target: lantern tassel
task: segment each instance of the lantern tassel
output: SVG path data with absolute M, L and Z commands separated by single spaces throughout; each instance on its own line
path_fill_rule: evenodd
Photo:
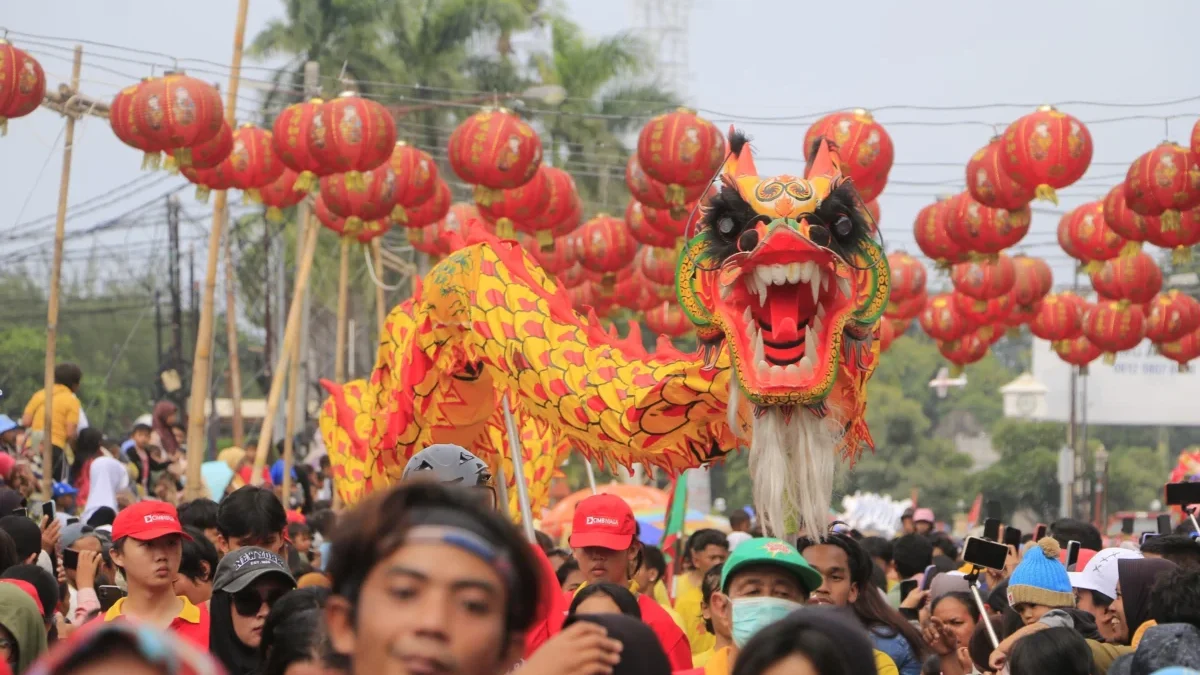
M 1191 247 L 1187 246 L 1179 246 L 1172 250 L 1172 262 L 1176 265 L 1184 265 L 1190 263 L 1193 257 Z
M 952 364 L 950 371 L 950 377 L 955 378 L 959 377 L 963 373 L 964 367 L 959 364 Z
M 609 272 L 604 274 L 601 279 L 600 286 L 600 291 L 607 293 L 611 293 L 616 281 L 616 274 Z
M 148 152 L 144 153 L 142 165 L 142 170 L 151 170 L 151 171 L 159 169 L 161 165 L 161 153 L 156 151 L 154 152 Z
M 1179 232 L 1181 224 L 1181 215 L 1179 211 L 1174 209 L 1169 209 L 1164 211 L 1160 218 L 1162 232 Z
M 293 190 L 303 192 L 311 192 L 316 185 L 316 176 L 310 171 L 305 170 L 298 175 L 297 179 L 293 185 Z
M 1087 376 L 1089 373 L 1089 366 L 1085 364 L 1085 365 L 1079 367 L 1079 375 L 1083 376 Z
M 1107 365 L 1114 365 L 1116 358 L 1116 354 L 1109 352 L 1103 355 L 1103 362 Z
M 1006 337 L 1012 339 L 1016 339 L 1020 334 L 1020 329 L 1017 327 L 1009 327 L 1006 332 Z
M 544 253 L 552 253 L 556 250 L 556 246 L 552 230 L 539 230 L 535 232 L 535 237 L 540 249 Z
M 1056 192 L 1054 188 L 1047 184 L 1042 184 L 1037 186 L 1035 193 L 1035 198 L 1039 200 L 1049 201 L 1058 206 L 1058 200 Z
M 511 239 L 515 238 L 515 229 L 512 220 L 506 217 L 500 217 L 496 223 L 496 236 L 501 239 Z
M 8 122 L 8 118 L 4 116 L 0 116 L 0 136 L 4 136 L 7 134 Z
M 284 221 L 284 215 L 281 209 L 275 206 L 272 206 L 267 209 L 266 216 L 267 221 L 273 223 L 280 223 Z
M 366 182 L 361 172 L 357 171 L 350 171 L 345 174 L 345 184 L 348 189 L 355 192 L 364 192 L 366 189 Z
M 1096 260 L 1087 261 L 1083 266 L 1083 271 L 1088 274 L 1097 273 L 1101 271 L 1104 266 L 1104 262 Z
M 211 188 L 203 185 L 197 185 L 195 195 L 196 200 L 202 203 L 208 203 L 210 192 L 211 194 Z
M 1178 366 L 1178 373 L 1189 373 L 1190 371 L 1189 365 L 1186 363 L 1179 363 Z
M 163 162 L 162 168 L 170 174 L 175 175 L 179 173 L 180 165 L 176 155 L 168 154 Z
M 173 150 L 167 161 L 170 165 L 172 158 L 178 167 L 192 167 L 192 149 L 189 147 L 181 147 Z
M 392 210 L 390 215 L 392 220 L 395 222 L 404 224 L 408 222 L 407 212 L 402 205 L 397 204 Z
M 1127 241 L 1119 255 L 1120 257 L 1125 258 L 1135 256 L 1142 250 L 1142 242 L 1132 241 Z
M 346 219 L 343 230 L 343 236 L 355 236 L 361 232 L 365 223 L 359 216 L 351 216 Z
M 473 199 L 479 205 L 486 207 L 490 206 L 502 197 L 502 191 L 481 185 L 477 185 L 473 192 Z

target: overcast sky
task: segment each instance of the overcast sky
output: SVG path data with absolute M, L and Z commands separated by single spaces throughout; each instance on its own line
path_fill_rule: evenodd
M 689 102 L 724 128 L 733 119 L 754 138 L 757 155 L 763 173 L 799 172 L 802 137 L 814 113 L 848 107 L 873 108 L 894 139 L 897 162 L 881 201 L 882 223 L 891 248 L 912 249 L 912 217 L 937 194 L 961 190 L 965 160 L 1008 122 L 1044 102 L 1057 103 L 1089 124 L 1096 147 L 1093 167 L 1078 186 L 1061 192 L 1063 208 L 1101 197 L 1135 157 L 1165 139 L 1164 115 L 1187 115 L 1169 122 L 1169 138 L 1185 144 L 1200 110 L 1195 26 L 1200 25 L 1200 3 L 1191 0 L 1153 1 L 1004 2 L 860 0 L 854 3 L 813 2 L 806 0 L 697 0 L 690 12 Z M 23 33 L 94 41 L 228 64 L 237 0 L 208 0 L 201 4 L 176 0 L 5 0 L 0 26 Z M 8 136 L 0 140 L 0 254 L 49 240 L 8 238 L 14 226 L 54 212 L 60 168 L 60 117 L 41 109 L 29 117 L 10 122 Z M 71 203 L 105 195 L 137 178 L 128 198 L 69 220 L 68 231 L 85 229 L 154 197 L 181 180 L 141 176 L 139 155 L 116 140 L 104 121 L 84 121 L 78 134 L 71 184 Z M 591 34 L 600 35 L 633 28 L 629 0 L 568 0 L 567 12 Z M 86 60 L 84 91 L 106 98 L 147 70 L 137 65 Z M 1060 284 L 1067 278 L 1067 260 L 1053 240 L 1058 218 L 1045 203 L 1026 239 L 1026 250 L 1051 260 Z M 69 77 L 69 51 L 29 45 L 44 65 L 52 86 Z M 146 226 L 101 240 L 105 245 L 126 248 L 166 238 L 163 228 L 148 220 Z M 251 0 L 247 35 L 251 37 L 284 8 L 278 0 Z M 978 107 L 946 111 L 906 109 L 897 106 Z M 41 221 L 20 231 L 47 232 L 53 221 Z M 207 208 L 191 203 L 188 211 L 207 219 Z M 184 237 L 204 236 L 199 226 L 187 226 Z M 1144 105 L 1182 99 L 1174 105 Z M 121 73 L 99 70 L 102 64 Z

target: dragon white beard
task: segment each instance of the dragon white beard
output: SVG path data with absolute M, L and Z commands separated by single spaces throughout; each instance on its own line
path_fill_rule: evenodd
M 781 406 L 771 406 L 753 417 L 749 462 L 755 508 L 765 533 L 780 537 L 798 532 L 822 539 L 827 525 L 842 425 L 817 417 L 805 406 L 795 406 L 788 420 Z

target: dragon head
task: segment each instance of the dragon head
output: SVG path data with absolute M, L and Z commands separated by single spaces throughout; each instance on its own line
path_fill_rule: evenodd
M 721 189 L 703 205 L 700 228 L 681 257 L 681 303 L 700 327 L 700 335 L 727 343 L 742 393 L 758 407 L 803 405 L 819 409 L 834 388 L 842 355 L 848 345 L 870 339 L 871 330 L 886 304 L 888 295 L 888 268 L 872 222 L 853 185 L 841 172 L 839 154 L 829 141 L 818 139 L 804 176 L 783 175 L 759 177 L 745 135 L 730 130 L 730 154 L 720 175 Z

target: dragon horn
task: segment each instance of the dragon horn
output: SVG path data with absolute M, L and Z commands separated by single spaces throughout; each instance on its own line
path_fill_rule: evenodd
M 739 132 L 731 125 L 729 130 L 728 139 L 730 151 L 724 165 L 722 173 L 733 178 L 745 176 L 758 176 L 748 140 L 746 136 Z
M 806 177 L 823 176 L 831 179 L 842 176 L 840 156 L 827 138 L 822 138 L 819 144 L 812 162 L 806 172 Z

